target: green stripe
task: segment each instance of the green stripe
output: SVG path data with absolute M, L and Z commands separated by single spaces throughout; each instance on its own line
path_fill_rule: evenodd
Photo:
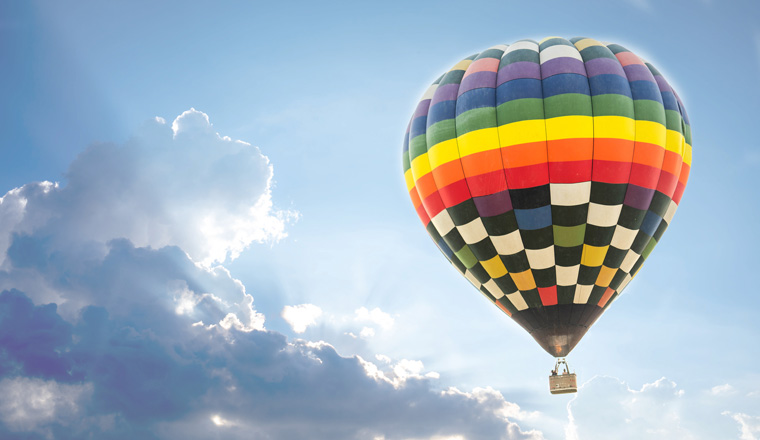
M 544 106 L 543 99 L 539 98 L 524 98 L 505 102 L 497 107 L 497 122 L 499 126 L 511 123 L 525 120 L 544 119 Z
M 553 225 L 554 243 L 556 246 L 571 247 L 582 245 L 584 241 L 586 227 L 586 223 L 575 226 L 561 226 Z
M 410 141 L 409 148 L 410 159 L 413 160 L 417 157 L 427 152 L 426 136 L 424 134 L 415 137 Z
M 642 99 L 634 100 L 634 111 L 636 120 L 642 120 L 656 122 L 662 125 L 666 124 L 664 105 L 656 101 Z
M 546 119 L 563 116 L 573 115 L 592 116 L 591 100 L 589 96 L 584 94 L 566 93 L 543 99 L 544 103 L 544 110 Z
M 592 97 L 593 116 L 620 116 L 634 119 L 634 103 L 632 99 L 626 96 L 618 94 L 606 94 L 602 95 L 597 95 Z
M 447 119 L 436 123 L 427 128 L 427 144 L 431 147 L 441 142 L 456 138 L 457 133 L 456 130 L 456 124 L 454 119 Z
M 582 57 L 584 62 L 589 61 L 593 59 L 600 58 L 605 58 L 612 59 L 617 61 L 617 58 L 612 54 L 610 50 L 605 47 L 601 46 L 589 46 L 580 51 Z
M 495 128 L 497 125 L 495 111 L 494 107 L 483 107 L 481 108 L 473 109 L 465 112 L 456 117 L 456 132 L 458 136 L 473 131 L 486 128 Z
M 463 248 L 455 252 L 456 257 L 460 260 L 465 267 L 469 269 L 473 267 L 478 262 L 477 260 L 468 246 L 464 246 Z
M 533 62 L 538 64 L 540 61 L 539 53 L 533 50 L 527 49 L 520 49 L 507 53 L 501 60 L 500 64 L 500 68 L 513 63 L 518 62 L 526 61 L 527 62 Z

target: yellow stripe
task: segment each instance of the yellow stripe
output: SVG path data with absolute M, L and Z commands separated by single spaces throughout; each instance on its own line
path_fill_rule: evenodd
M 665 126 L 657 122 L 641 120 L 635 120 L 635 140 L 638 142 L 644 142 L 661 146 L 665 149 L 666 139 L 666 130 Z
M 633 141 L 635 138 L 635 120 L 626 117 L 616 116 L 598 116 L 593 118 L 593 133 L 595 138 L 608 138 L 623 139 Z
M 457 137 L 457 141 L 461 158 L 462 157 L 480 152 L 499 148 L 499 136 L 497 128 L 493 127 L 472 131 L 464 134 Z
M 508 272 L 499 255 L 497 255 L 489 260 L 485 261 L 481 261 L 481 264 L 485 269 L 491 278 L 499 278 L 507 274 Z
M 674 152 L 682 156 L 683 154 L 683 146 L 685 139 L 681 133 L 673 130 L 667 130 L 666 139 L 666 149 L 669 151 Z
M 404 178 L 406 183 L 407 189 L 407 191 L 411 191 L 415 186 L 415 182 L 412 173 L 411 168 L 404 173 Z
M 595 284 L 602 287 L 608 287 L 614 276 L 617 272 L 618 269 L 612 268 L 603 265 L 598 276 Z
M 576 48 L 579 52 L 584 49 L 588 47 L 594 46 L 598 46 L 605 47 L 599 42 L 593 39 L 586 38 L 579 41 L 574 44 Z
M 450 71 L 459 70 L 466 70 L 472 62 L 472 60 L 462 60 L 453 66 L 450 70 Z
M 443 141 L 430 148 L 427 153 L 431 167 L 434 169 L 453 160 L 459 159 L 459 153 L 457 141 L 456 139 L 448 139 L 450 140 Z
M 539 142 L 546 141 L 546 131 L 545 120 L 541 119 L 535 119 L 515 122 L 503 125 L 498 127 L 498 135 L 501 143 L 501 147 L 516 145 L 533 142 Z
M 431 171 L 430 167 L 430 163 L 427 156 L 427 152 L 416 157 L 411 163 L 411 169 L 415 180 L 418 180 L 425 175 Z
M 686 143 L 685 144 L 683 159 L 684 163 L 689 164 L 687 165 L 691 166 L 692 158 L 692 148 L 690 144 Z
M 580 116 L 575 115 L 571 116 L 566 116 L 551 118 L 545 120 L 546 126 L 547 140 L 573 139 L 582 138 L 592 138 L 594 133 L 593 122 L 593 118 L 589 116 Z
M 542 44 L 547 41 L 554 38 L 564 38 L 562 37 L 555 36 L 551 36 L 543 39 L 539 42 L 539 45 Z
M 526 291 L 531 290 L 536 288 L 536 284 L 532 273 L 530 269 L 526 270 L 526 271 L 518 273 L 510 273 L 511 277 L 520 291 Z
M 602 265 L 609 246 L 604 246 L 600 247 L 584 244 L 583 247 L 581 264 L 588 267 L 597 267 Z

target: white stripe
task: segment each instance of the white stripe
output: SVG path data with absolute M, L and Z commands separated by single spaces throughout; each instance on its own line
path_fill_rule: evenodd
M 557 285 L 564 286 L 571 286 L 577 284 L 578 279 L 580 264 L 568 267 L 562 266 L 556 266 Z
M 620 294 L 623 290 L 628 284 L 632 279 L 632 276 L 629 274 L 627 274 L 623 281 L 621 283 L 617 290 Z
M 514 293 L 505 295 L 515 307 L 519 311 L 529 308 L 519 291 Z
M 550 246 L 551 247 L 536 250 L 532 249 L 526 249 L 527 258 L 532 269 L 544 269 L 549 268 L 555 265 L 554 245 Z
M 504 55 L 513 51 L 523 49 L 531 50 L 539 53 L 539 45 L 533 42 L 527 41 L 519 41 L 514 43 L 507 48 Z
M 668 225 L 670 225 L 678 206 L 675 202 L 671 200 L 667 210 L 665 214 L 664 219 Z
M 591 181 L 578 183 L 564 184 L 550 183 L 550 190 L 551 204 L 553 205 L 566 206 L 574 206 L 589 203 L 590 197 Z
M 472 283 L 475 287 L 479 289 L 481 286 L 481 284 L 469 270 L 466 270 L 464 275 L 466 279 Z
M 620 269 L 627 273 L 630 273 L 633 266 L 639 258 L 641 256 L 632 250 L 629 250 L 621 264 Z
M 622 250 L 629 250 L 637 234 L 637 230 L 631 230 L 617 224 L 611 243 L 611 245 L 616 248 Z
M 492 236 L 491 239 L 497 251 L 501 255 L 512 255 L 524 249 L 524 246 L 518 229 L 511 233 L 500 236 Z
M 622 207 L 622 204 L 613 206 L 591 203 L 589 205 L 588 219 L 587 223 L 595 226 L 604 227 L 608 227 L 616 225 L 619 218 Z
M 577 49 L 573 46 L 559 45 L 555 45 L 546 48 L 540 52 L 540 63 L 542 64 L 552 59 L 563 57 L 567 57 L 576 59 L 582 62 L 583 61 L 581 56 Z
M 437 215 L 433 218 L 431 220 L 438 233 L 443 236 L 452 230 L 455 226 L 451 218 L 446 209 L 444 209 Z
M 504 296 L 504 292 L 500 289 L 493 279 L 491 279 L 482 285 L 484 287 L 493 295 L 495 299 L 498 299 Z
M 457 228 L 465 242 L 468 244 L 472 244 L 477 243 L 489 236 L 480 218 L 477 218 L 465 225 L 457 226 Z
M 426 91 L 423 95 L 421 99 L 421 100 L 432 99 L 434 93 L 438 87 L 438 84 L 432 84 Z
M 508 48 L 508 45 L 504 44 L 499 44 L 501 45 L 495 45 L 488 49 L 490 50 L 492 49 L 504 51 Z
M 579 304 L 586 304 L 588 301 L 591 292 L 593 288 L 593 285 L 576 285 L 576 288 L 574 298 L 574 303 Z

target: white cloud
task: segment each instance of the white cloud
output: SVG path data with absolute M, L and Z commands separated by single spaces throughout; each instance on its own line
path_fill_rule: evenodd
M 80 246 L 93 242 L 102 244 L 114 238 L 127 238 L 137 246 L 163 247 L 169 245 L 179 246 L 195 261 L 207 265 L 236 258 L 252 242 L 276 241 L 286 236 L 284 225 L 298 214 L 274 209 L 271 194 L 273 167 L 257 147 L 221 136 L 215 132 L 206 114 L 192 109 L 175 118 L 170 128 L 160 117 L 148 122 L 141 132 L 123 145 L 94 144 L 78 156 L 66 172 L 66 183 L 61 185 L 48 182 L 30 183 L 7 193 L 0 202 L 0 256 L 8 249 L 13 233 L 49 235 L 58 247 Z
M 3 379 L 0 383 L 0 419 L 6 427 L 13 431 L 44 431 L 45 426 L 54 423 L 68 425 L 81 413 L 80 405 L 88 399 L 93 390 L 92 384 L 65 384 L 50 380 L 46 381 L 40 379 L 21 377 Z
M 640 390 L 631 389 L 622 381 L 609 377 L 596 377 L 582 385 L 577 394 L 567 405 L 568 415 L 568 424 L 566 428 L 566 440 L 620 439 L 663 438 L 692 439 L 697 437 L 682 426 L 683 391 L 677 387 L 676 383 L 663 378 L 652 383 L 644 384 Z
M 742 413 L 733 413 L 729 411 L 724 411 L 722 415 L 728 416 L 738 423 L 740 432 L 739 439 L 742 440 L 757 440 L 760 436 L 760 416 L 752 416 Z
M 372 322 L 387 330 L 393 326 L 395 321 L 393 317 L 379 308 L 375 308 L 370 311 L 365 307 L 361 307 L 355 311 L 355 320 L 360 321 L 367 321 Z
M 364 339 L 366 339 L 371 338 L 375 336 L 375 331 L 373 328 L 369 327 L 363 327 L 361 331 L 359 336 Z
M 316 320 L 322 315 L 322 311 L 318 306 L 311 304 L 300 304 L 302 305 L 288 306 L 284 307 L 281 313 L 282 318 L 290 325 L 295 333 L 304 333 L 308 326 L 316 324 Z
M 727 383 L 727 384 L 720 385 L 712 387 L 710 391 L 711 394 L 716 395 L 726 393 L 730 393 L 734 391 L 734 389 L 731 385 Z

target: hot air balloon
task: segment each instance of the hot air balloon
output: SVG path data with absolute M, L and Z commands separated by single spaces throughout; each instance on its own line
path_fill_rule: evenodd
M 687 183 L 692 155 L 690 123 L 680 98 L 656 68 L 622 46 L 586 38 L 549 37 L 539 42 L 528 40 L 493 47 L 462 60 L 436 80 L 423 95 L 409 123 L 403 146 L 404 178 L 415 209 L 431 238 L 454 267 L 492 302 L 526 330 L 550 354 L 559 359 L 552 377 L 564 359 L 638 272 L 672 220 Z M 551 392 L 574 391 L 574 382 Z

